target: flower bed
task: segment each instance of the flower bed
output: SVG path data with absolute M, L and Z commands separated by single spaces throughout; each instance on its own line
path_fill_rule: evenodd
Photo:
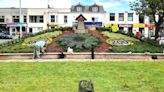
M 155 53 L 161 53 L 163 51 L 162 48 L 158 47 L 160 46 L 156 46 L 146 43 L 147 42 L 143 42 L 139 40 L 132 37 L 131 37 L 117 33 L 114 33 L 105 31 L 101 33 L 103 34 L 103 35 L 109 38 L 107 41 L 107 43 L 113 46 L 112 49 L 113 52 L 127 52 L 142 53 L 148 52 Z M 112 42 L 117 40 L 124 40 L 129 42 L 131 44 L 125 45 L 115 45 L 110 42 Z
M 16 43 L 15 43 L 11 45 L 6 46 L 1 49 L 0 48 L 0 53 L 31 53 L 33 50 L 33 46 L 35 42 L 39 40 L 43 40 L 48 41 L 49 45 L 52 41 L 52 38 L 55 37 L 56 37 L 61 34 L 63 33 L 60 31 L 56 31 L 54 32 L 49 32 L 42 34 L 32 37 L 30 37 L 26 39 L 22 42 L 23 41 Z
M 71 35 L 67 35 L 62 38 L 59 39 L 59 43 L 62 47 L 66 49 L 66 48 L 70 47 L 74 49 L 75 51 L 79 51 L 78 52 L 83 50 L 86 49 L 88 50 L 91 49 L 92 45 L 93 47 L 97 47 L 99 44 L 99 39 L 96 38 L 96 37 L 85 34 L 73 34 Z
M 41 40 L 45 41 L 49 44 L 53 43 L 52 42 L 52 38 L 55 37 L 56 37 L 61 34 L 63 33 L 60 31 L 56 31 L 54 32 L 46 33 L 44 34 L 33 37 L 32 37 L 25 39 L 23 43 L 22 44 L 22 45 L 33 46 L 37 41 Z

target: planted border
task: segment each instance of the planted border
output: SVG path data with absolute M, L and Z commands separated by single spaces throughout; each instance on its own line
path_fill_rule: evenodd
M 117 33 L 113 33 L 105 31 L 101 33 L 103 34 L 103 35 L 109 38 L 107 41 L 107 43 L 113 46 L 112 48 L 112 52 L 122 53 L 123 52 L 127 52 L 142 53 L 148 52 L 153 53 L 162 53 L 162 51 L 163 51 L 161 47 L 149 44 L 149 43 L 142 41 L 141 41 L 138 39 L 133 38 L 128 36 Z M 115 40 L 125 40 L 131 42 L 129 43 L 133 43 L 129 45 L 114 45 L 109 42 L 113 41 Z

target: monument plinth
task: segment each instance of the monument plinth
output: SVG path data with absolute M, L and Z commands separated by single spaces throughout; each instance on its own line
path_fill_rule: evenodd
M 88 33 L 86 29 L 85 28 L 84 21 L 87 19 L 81 14 L 75 19 L 78 21 L 77 28 L 75 31 L 75 33 Z

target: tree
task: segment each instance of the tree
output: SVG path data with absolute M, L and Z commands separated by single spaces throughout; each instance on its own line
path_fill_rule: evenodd
M 135 1 L 130 3 L 131 9 L 135 11 L 139 14 L 145 15 L 151 17 L 155 24 L 155 39 L 156 41 L 159 36 L 160 29 L 160 25 L 164 22 L 164 0 L 137 0 Z M 158 19 L 157 21 L 157 17 L 158 15 Z

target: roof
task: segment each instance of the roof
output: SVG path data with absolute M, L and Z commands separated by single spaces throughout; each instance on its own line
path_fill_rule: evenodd
M 78 20 L 79 18 L 83 18 L 83 20 L 88 20 L 81 14 L 75 19 Z
M 82 12 L 86 12 L 87 14 L 87 12 L 100 13 L 106 13 L 106 11 L 105 11 L 103 6 L 95 4 L 91 5 L 83 5 L 79 3 L 80 4 L 74 5 L 72 5 L 71 8 L 71 12 L 78 12 L 76 9 L 76 7 L 82 7 Z M 98 7 L 98 12 L 93 12 L 91 8 L 94 7 L 96 7 L 94 6 Z

